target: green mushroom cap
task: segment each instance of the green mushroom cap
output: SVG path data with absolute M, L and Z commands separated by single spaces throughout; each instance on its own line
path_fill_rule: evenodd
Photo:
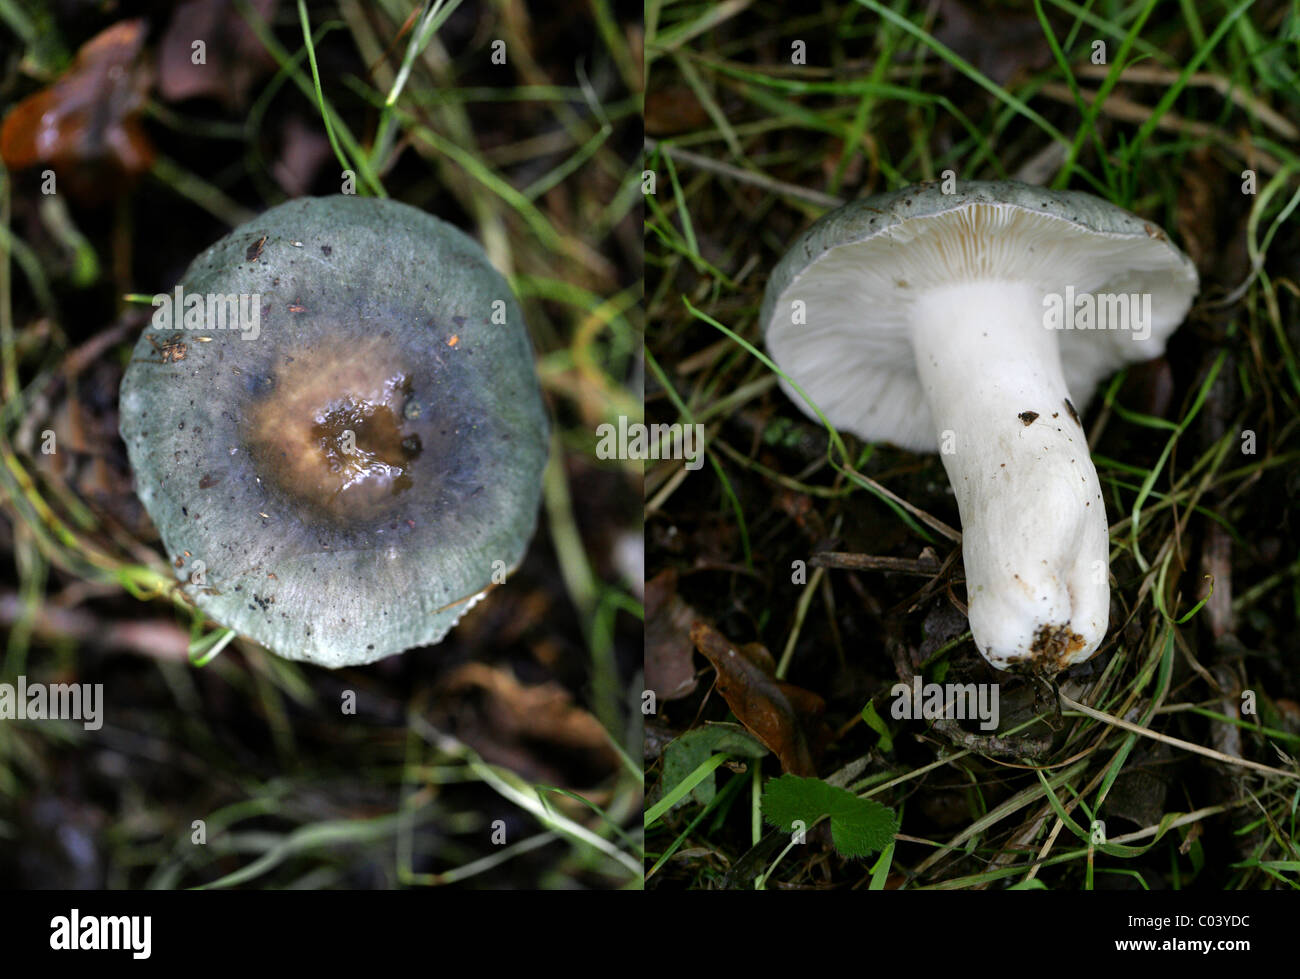
M 333 667 L 365 663 L 443 638 L 465 612 L 519 563 L 535 529 L 549 429 L 524 319 L 508 285 L 476 242 L 461 231 L 408 205 L 386 200 L 340 196 L 297 199 L 269 210 L 212 245 L 192 262 L 176 292 L 156 298 L 153 320 L 138 341 L 120 390 L 121 427 L 138 487 L 185 591 L 214 620 L 254 639 L 282 657 Z

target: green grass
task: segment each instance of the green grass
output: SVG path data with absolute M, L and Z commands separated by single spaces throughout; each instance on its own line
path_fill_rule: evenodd
M 657 193 L 647 201 L 648 416 L 656 422 L 705 421 L 710 466 L 682 481 L 670 462 L 646 469 L 647 541 L 675 541 L 649 549 L 646 575 L 677 567 L 680 597 L 736 643 L 759 641 L 779 656 L 786 680 L 824 696 L 835 736 L 818 773 L 901 812 L 903 830 L 883 865 L 823 857 L 821 844 L 789 847 L 753 818 L 763 783 L 781 771 L 773 758 L 725 778 L 707 809 L 688 801 L 673 809 L 656 760 L 646 770 L 657 817 L 647 836 L 650 887 L 882 886 L 916 888 L 1298 888 L 1295 768 L 1273 748 L 1295 755 L 1300 586 L 1292 471 L 1300 451 L 1295 208 L 1300 202 L 1300 91 L 1294 84 L 1300 13 L 1286 3 L 1134 3 L 1007 2 L 977 11 L 974 37 L 942 32 L 923 4 L 861 0 L 797 15 L 776 4 L 651 3 L 647 6 L 648 166 L 658 177 Z M 1016 178 L 1088 191 L 1159 222 L 1200 263 L 1203 290 L 1187 322 L 1169 342 L 1163 403 L 1147 408 L 1157 381 L 1133 368 L 1101 386 L 1085 419 L 1111 520 L 1112 594 L 1122 612 L 1094 665 L 1060 681 L 1074 701 L 1140 725 L 1142 734 L 1074 710 L 1037 714 L 1057 727 L 1044 755 L 1025 736 L 1020 757 L 992 754 L 948 731 L 894 721 L 884 713 L 898 660 L 922 641 L 922 620 L 946 604 L 944 582 L 865 572 L 809 570 L 807 586 L 790 585 L 790 563 L 825 549 L 913 559 L 928 544 L 942 563 L 954 546 L 939 528 L 958 525 L 939 459 L 876 446 L 804 420 L 779 390 L 756 321 L 766 276 L 798 233 L 839 202 L 937 177 L 950 168 L 961 179 Z M 658 741 L 728 715 L 706 667 L 696 694 L 660 707 Z M 991 679 L 967 633 L 941 641 L 922 668 L 927 678 Z M 1183 745 L 1233 745 L 1233 755 L 1281 774 L 1206 759 Z M 857 715 L 872 704 L 894 741 L 886 751 Z M 1214 566 L 1226 605 L 1208 608 L 1203 569 Z M 1257 695 L 1258 714 L 1224 713 L 1241 688 Z M 1013 46 L 997 49 L 1008 19 L 1027 30 Z M 1094 815 L 1108 821 L 1108 842 L 1095 846 L 1088 831 Z M 980 66 L 1010 61 L 1018 70 L 999 82 Z M 1257 171 L 1258 194 L 1241 194 L 1244 169 Z M 1165 778 L 1161 795 L 1134 790 L 1140 780 Z M 806 64 L 791 63 L 792 42 L 805 42 Z M 1256 433 L 1255 454 L 1241 452 L 1245 430 Z M 1090 61 L 1097 40 L 1106 43 L 1105 65 Z M 1153 81 L 1126 81 L 1129 68 L 1151 72 Z M 1136 803 L 1160 798 L 1158 814 Z M 656 92 L 675 96 L 656 110 Z M 1212 563 L 1225 539 L 1231 554 Z
M 407 3 L 300 2 L 268 24 L 244 1 L 236 9 L 274 63 L 242 109 L 150 98 L 143 117 L 161 152 L 152 170 L 103 212 L 73 207 L 60 228 L 79 263 L 71 274 L 13 198 L 31 192 L 30 174 L 0 173 L 0 521 L 6 558 L 0 597 L 12 596 L 18 613 L 5 630 L 1 678 L 105 680 L 109 720 L 98 734 L 63 722 L 0 724 L 0 836 L 35 843 L 30 815 L 37 803 L 57 806 L 67 826 L 96 821 L 96 866 L 109 887 L 395 887 L 399 886 L 638 887 L 640 882 L 640 732 L 626 687 L 640 646 L 641 604 L 604 549 L 624 534 L 639 534 L 640 467 L 594 459 L 596 422 L 641 411 L 635 375 L 641 342 L 640 271 L 613 243 L 639 237 L 639 177 L 626 159 L 641 107 L 627 39 L 605 0 L 588 2 L 572 28 L 614 47 L 573 56 L 536 34 L 521 34 L 491 5 L 458 0 L 425 3 L 410 24 Z M 60 406 L 99 393 L 91 362 L 123 366 L 145 315 L 134 301 L 172 283 L 130 275 L 164 276 L 182 249 L 197 249 L 284 197 L 271 172 L 281 125 L 290 114 L 305 120 L 328 140 L 334 168 L 355 173 L 356 193 L 399 198 L 454 220 L 477 237 L 517 291 L 529 324 L 556 433 L 542 519 L 530 556 L 501 599 L 499 630 L 522 618 L 513 639 L 459 630 L 444 644 L 375 669 L 333 674 L 279 659 L 211 622 L 187 603 L 159 549 L 122 522 L 122 510 L 82 496 L 81 483 L 40 455 L 39 437 Z M 442 674 L 472 655 L 506 672 L 532 664 L 599 721 L 613 762 L 601 781 L 575 790 L 511 771 L 535 758 L 487 757 L 493 739 L 453 737 L 429 719 L 456 720 L 439 699 Z M 189 638 L 189 663 L 90 649 L 50 617 L 65 607 L 90 613 L 101 629 L 133 621 L 179 626 Z M 63 24 L 39 39 L 23 9 L 4 3 L 0 11 L 37 55 L 59 50 L 50 79 L 103 23 Z M 63 792 L 45 786 L 51 769 L 84 765 L 92 756 L 115 758 L 115 780 L 79 768 L 91 788 Z M 138 237 L 137 207 L 166 208 L 177 215 L 164 239 Z M 511 67 L 485 72 L 492 38 L 506 39 Z M 357 716 L 340 715 L 340 697 L 350 690 L 361 700 Z M 120 444 L 98 453 L 126 479 Z M 186 226 L 212 218 L 219 227 L 198 241 Z M 506 845 L 490 842 L 497 819 L 511 824 Z M 205 820 L 206 845 L 193 846 L 191 820 Z M 27 95 L 34 83 L 15 74 L 8 90 Z M 43 869 L 60 881 L 57 851 Z M 16 867 L 0 860 L 0 876 L 11 880 Z

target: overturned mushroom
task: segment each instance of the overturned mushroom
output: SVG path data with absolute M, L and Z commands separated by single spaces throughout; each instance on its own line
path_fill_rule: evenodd
M 342 197 L 291 200 L 237 229 L 195 258 L 175 293 L 156 297 L 153 321 L 139 339 L 121 388 L 121 428 L 143 500 L 186 591 L 213 619 L 255 639 L 281 656 L 333 667 L 370 662 L 417 645 L 439 642 L 461 616 L 521 561 L 536 520 L 549 433 L 526 329 L 511 289 L 472 239 L 449 225 L 400 202 Z
M 960 508 L 971 631 L 982 655 L 995 667 L 1052 673 L 1092 656 L 1104 638 L 1109 619 L 1108 526 L 1102 494 L 1079 417 L 1099 379 L 1125 364 L 1158 356 L 1190 306 L 1199 285 L 1194 266 L 1156 226 L 1093 196 L 1009 182 L 966 182 L 954 194 L 926 184 L 852 203 L 822 218 L 797 241 L 771 275 L 761 313 L 768 348 L 783 371 L 820 407 L 830 422 L 865 439 L 890 441 L 911 450 L 940 452 Z M 782 387 L 806 414 L 815 412 L 783 378 Z

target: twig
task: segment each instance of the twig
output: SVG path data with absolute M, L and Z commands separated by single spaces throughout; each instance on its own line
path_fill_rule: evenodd
M 1264 773 L 1290 779 L 1300 779 L 1300 773 L 1290 772 L 1245 759 L 1237 758 L 1209 748 L 1162 734 L 1082 704 L 1061 693 L 1060 700 L 1066 706 L 1096 720 L 1112 725 L 1142 736 L 1199 754 L 1225 764 L 1242 766 Z
M 841 570 L 861 570 L 892 571 L 928 577 L 932 577 L 941 567 L 940 562 L 934 558 L 911 559 L 842 552 L 819 552 L 812 557 L 810 562 L 813 566 Z
M 1186 79 L 1187 87 L 1208 87 L 1258 119 L 1285 140 L 1294 141 L 1300 138 L 1300 131 L 1289 121 L 1243 87 L 1233 83 L 1231 79 L 1209 73 L 1195 72 Z M 1180 72 L 1154 65 L 1131 65 L 1122 70 L 1120 82 L 1170 86 L 1180 78 Z M 1109 65 L 1080 65 L 1075 72 L 1080 77 L 1103 79 L 1113 70 Z
M 761 188 L 767 191 L 793 197 L 830 208 L 837 207 L 845 203 L 844 199 L 787 183 L 685 150 L 647 138 L 645 144 L 647 150 L 659 149 L 674 160 L 691 166 Z
M 1278 159 L 1245 140 L 1233 138 L 1214 126 L 1195 120 L 1186 119 L 1172 112 L 1166 112 L 1157 121 L 1156 128 L 1200 139 L 1219 142 L 1231 149 L 1241 160 L 1254 161 L 1259 170 L 1272 175 L 1280 171 L 1283 166 Z M 1105 115 L 1129 123 L 1143 123 L 1153 115 L 1154 111 L 1151 107 L 1112 93 L 1107 96 L 1100 112 Z M 1077 105 L 1075 94 L 1067 85 L 1059 83 L 1045 83 L 1039 91 L 1041 95 L 1065 104 Z M 1078 95 L 1090 106 L 1099 94 L 1094 90 L 1080 89 Z

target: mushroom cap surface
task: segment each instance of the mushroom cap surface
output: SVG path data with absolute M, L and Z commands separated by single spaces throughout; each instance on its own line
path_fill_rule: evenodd
M 1128 311 L 1098 304 L 1097 328 L 1059 330 L 1062 369 L 1081 413 L 1099 380 L 1124 365 L 1162 354 L 1166 337 L 1183 321 L 1199 283 L 1193 264 L 1158 227 L 1114 205 L 1084 193 L 1053 190 L 1012 181 L 960 181 L 955 193 L 944 194 L 937 183 L 920 184 L 853 202 L 823 216 L 797 239 L 770 276 L 759 316 L 766 344 L 779 366 L 815 401 L 832 424 L 870 441 L 888 441 L 916 451 L 936 451 L 936 432 L 918 378 L 910 339 L 912 299 L 930 286 L 980 279 L 1032 282 L 1046 294 L 1078 293 L 1151 294 L 1149 333 L 1132 329 Z M 783 376 L 781 388 L 811 418 L 816 414 Z
M 415 646 L 439 642 L 468 608 L 520 562 L 536 524 L 549 431 L 524 318 L 508 285 L 469 235 L 413 207 L 389 200 L 341 196 L 290 200 L 236 229 L 195 258 L 181 282 L 185 297 L 231 297 L 253 316 L 231 327 L 204 315 L 233 307 L 219 299 L 164 328 L 145 327 L 120 391 L 121 428 L 143 503 L 155 522 L 184 591 L 211 617 L 284 657 L 332 667 L 367 663 Z

